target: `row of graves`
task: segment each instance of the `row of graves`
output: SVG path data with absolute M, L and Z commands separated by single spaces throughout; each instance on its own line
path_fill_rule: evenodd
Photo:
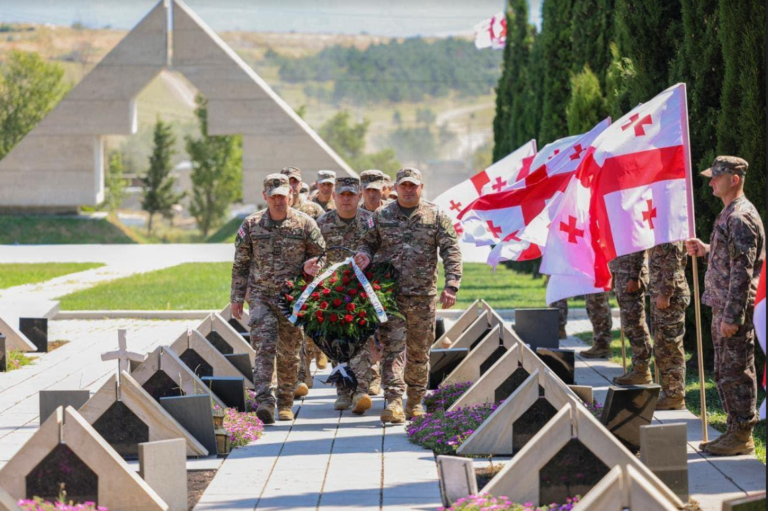
M 436 342 L 431 353 L 431 388 L 471 382 L 471 386 L 448 411 L 500 402 L 496 409 L 457 449 L 458 456 L 438 456 L 441 492 L 446 508 L 472 495 L 506 496 L 512 502 L 543 505 L 581 496 L 575 511 L 671 511 L 685 508 L 689 500 L 688 478 L 687 429 L 686 424 L 652 425 L 653 417 L 660 392 L 660 386 L 610 387 L 600 418 L 589 407 L 594 404 L 593 388 L 575 385 L 575 352 L 559 349 L 558 314 L 556 309 L 515 310 L 515 329 L 510 328 L 486 302 L 475 302 Z M 478 487 L 478 466 L 472 458 L 511 457 L 484 487 Z M 764 494 L 757 503 L 752 499 L 724 503 L 724 510 L 766 509 Z
M 195 477 L 187 472 L 187 459 L 227 456 L 231 449 L 230 436 L 224 426 L 225 411 L 249 412 L 248 391 L 253 389 L 252 375 L 255 353 L 250 344 L 245 323 L 233 318 L 228 308 L 220 313 L 210 314 L 196 329 L 185 329 L 176 340 L 147 354 L 134 353 L 128 350 L 126 330 L 118 331 L 118 351 L 102 354 L 102 360 L 115 362 L 117 370 L 93 395 L 87 390 L 40 390 L 40 428 L 0 471 L 0 511 L 20 510 L 17 501 L 38 498 L 55 503 L 65 490 L 67 502 L 93 502 L 112 511 L 187 511 L 190 501 L 188 482 Z M 0 353 L 5 361 L 6 347 L 20 348 L 22 337 L 0 335 Z M 138 473 L 129 463 L 139 460 Z

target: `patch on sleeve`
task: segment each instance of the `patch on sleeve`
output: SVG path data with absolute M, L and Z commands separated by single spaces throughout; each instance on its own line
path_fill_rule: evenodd
M 373 229 L 375 226 L 373 215 L 368 218 L 368 225 L 369 229 Z
M 235 242 L 235 246 L 238 247 L 242 244 L 243 241 L 246 237 L 246 233 L 244 227 L 243 228 L 242 224 L 237 233 L 237 236 Z

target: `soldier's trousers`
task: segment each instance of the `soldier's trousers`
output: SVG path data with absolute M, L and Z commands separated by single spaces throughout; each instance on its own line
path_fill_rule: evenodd
M 559 309 L 559 328 L 562 330 L 566 328 L 568 321 L 569 307 L 568 300 L 564 299 L 555 302 L 549 305 L 550 307 Z
M 300 361 L 298 378 L 298 382 L 306 382 L 307 378 L 311 377 L 311 362 L 315 357 L 315 352 L 316 348 L 313 341 L 307 336 L 303 336 L 300 352 Z
M 713 309 L 712 335 L 715 349 L 715 378 L 721 400 L 728 416 L 728 428 L 743 431 L 752 431 L 757 422 L 757 378 L 755 364 L 755 333 L 753 321 L 754 308 L 750 308 L 747 313 L 745 324 L 741 326 L 736 334 L 728 339 L 721 336 L 720 329 L 724 311 L 720 309 Z
M 342 396 L 347 396 L 352 397 L 355 392 L 364 393 L 368 392 L 371 379 L 371 360 L 372 356 L 369 342 L 367 341 L 357 354 L 352 358 L 348 364 L 349 368 L 353 371 L 358 381 L 358 386 L 356 391 L 337 389 L 337 395 Z
M 379 330 L 379 339 L 383 349 L 382 380 L 387 400 L 403 397 L 407 388 L 408 398 L 420 402 L 427 392 L 430 368 L 429 363 L 430 350 L 435 341 L 436 296 L 400 296 L 397 300 L 400 312 L 406 319 L 389 318 L 388 322 L 382 325 Z
M 670 307 L 664 310 L 658 309 L 656 305 L 656 296 L 651 296 L 651 311 L 653 328 L 654 348 L 654 354 L 659 373 L 660 383 L 665 394 L 670 397 L 675 398 L 685 397 L 686 372 L 684 343 L 686 310 L 690 304 L 690 296 L 673 296 L 670 301 Z
M 303 338 L 302 331 L 288 321 L 278 307 L 276 299 L 258 295 L 251 296 L 250 311 L 251 344 L 256 351 L 254 378 L 254 384 L 256 388 L 256 401 L 262 404 L 285 406 L 292 406 L 298 378 L 301 345 Z M 277 391 L 272 385 L 272 378 L 277 366 Z
M 615 274 L 614 279 L 614 288 L 621 311 L 621 322 L 626 338 L 630 341 L 633 353 L 632 360 L 633 365 L 649 365 L 652 351 L 650 333 L 646 322 L 645 301 L 646 292 L 643 283 L 639 292 L 627 293 L 626 288 L 630 278 L 628 274 Z
M 612 325 L 613 327 L 612 314 L 609 298 L 610 293 L 599 293 L 597 294 L 591 294 L 586 296 L 586 305 L 587 313 L 593 327 L 594 346 L 599 347 L 610 347 L 612 340 Z

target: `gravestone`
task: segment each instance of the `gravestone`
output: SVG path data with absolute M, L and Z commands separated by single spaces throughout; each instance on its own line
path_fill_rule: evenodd
M 438 464 L 440 486 L 443 505 L 447 508 L 451 507 L 458 500 L 478 493 L 477 480 L 473 460 L 471 459 L 447 456 L 438 456 L 437 460 Z
M 433 349 L 430 353 L 430 367 L 429 390 L 437 389 L 443 382 L 461 363 L 467 357 L 469 350 L 465 348 L 460 349 Z
M 610 471 L 609 467 L 578 439 L 574 438 L 569 441 L 555 456 L 551 458 L 539 472 L 540 502 L 549 503 L 553 502 L 564 503 L 570 498 L 580 495 L 585 495 L 605 477 Z
M 586 495 L 573 507 L 573 511 L 590 511 L 594 510 L 607 511 L 625 511 L 629 509 L 647 511 L 679 511 L 683 506 L 679 499 L 670 500 L 656 485 L 661 482 L 651 480 L 654 475 L 642 472 L 631 465 L 625 466 L 616 466 Z
M 48 318 L 19 318 L 19 331 L 29 339 L 36 347 L 36 353 L 48 353 Z
M 557 414 L 557 410 L 553 407 L 545 397 L 539 397 L 533 405 L 518 419 L 513 423 L 512 438 L 513 454 L 518 452 Z
M 580 398 L 582 402 L 588 405 L 592 405 L 594 402 L 594 391 L 593 387 L 589 386 L 581 385 L 568 385 L 568 388 L 573 392 Z
M 689 481 L 687 443 L 687 424 L 671 424 L 642 426 L 640 431 L 641 459 L 645 465 L 669 487 L 684 502 L 689 500 Z
M 112 511 L 166 511 L 167 506 L 147 483 L 141 479 L 77 411 L 70 407 L 57 409 L 30 439 L 0 471 L 0 486 L 15 499 L 25 499 L 38 496 L 51 500 L 58 498 L 62 483 L 66 484 L 67 498 L 75 501 L 88 500 L 96 502 Z
M 179 358 L 199 377 L 201 378 L 213 376 L 214 372 L 212 366 L 208 363 L 204 357 L 193 348 L 189 348 L 179 354 Z
M 723 506 L 722 511 L 766 511 L 766 492 L 760 493 L 762 494 L 739 498 L 723 502 Z
M 557 349 L 560 347 L 559 342 L 559 313 L 558 309 L 550 308 L 542 309 L 516 309 L 515 314 L 515 322 L 514 329 L 524 343 L 528 344 L 534 352 L 539 348 L 546 348 Z
M 149 442 L 149 426 L 142 421 L 123 401 L 115 401 L 92 425 L 97 432 L 125 459 L 138 459 L 138 444 Z
M 490 320 L 490 315 L 487 310 L 483 310 L 477 318 L 449 347 L 452 348 L 466 348 L 472 350 L 489 334 L 493 327 Z
M 6 348 L 8 351 L 15 350 L 23 352 L 35 352 L 37 348 L 25 335 L 9 324 L 0 315 L 0 334 L 6 337 Z
M 181 396 L 185 395 L 184 391 L 177 382 L 173 381 L 167 373 L 158 371 L 153 375 L 144 383 L 143 388 L 157 401 L 164 397 Z
M 202 395 L 173 397 L 160 398 L 160 405 L 178 422 L 199 442 L 207 449 L 209 454 L 217 453 L 217 446 L 213 418 L 213 412 L 211 400 L 208 396 Z
M 8 352 L 9 350 L 7 346 L 7 340 L 5 336 L 0 334 L 0 372 L 8 372 Z
M 246 330 L 245 335 L 231 325 L 233 324 L 218 313 L 214 313 L 209 315 L 194 329 L 204 336 L 209 342 L 213 346 L 223 355 L 240 354 L 248 354 L 252 364 L 255 363 L 255 350 L 251 347 L 250 335 L 244 325 L 233 318 L 229 315 L 230 319 L 234 320 L 241 328 Z
M 140 467 L 139 476 L 153 488 L 168 506 L 168 511 L 188 511 L 188 486 L 186 464 L 185 446 L 182 439 L 143 443 L 138 446 Z
M 439 339 L 444 335 L 446 331 L 444 318 L 438 318 L 440 317 L 436 318 L 435 333 L 435 339 Z
M 221 353 L 224 355 L 229 355 L 235 352 L 233 349 L 225 340 L 220 333 L 214 330 L 205 335 L 206 339 Z
M 12 497 L 4 490 L 0 487 L 0 511 L 22 511 L 18 505 L 16 500 Z
M 575 352 L 571 350 L 556 349 L 550 348 L 537 348 L 536 352 L 543 362 L 567 385 L 571 385 L 575 384 Z
M 478 310 L 479 301 L 477 300 L 471 304 L 442 336 L 436 336 L 436 340 L 431 349 L 449 348 L 452 343 L 459 339 L 466 329 L 475 322 L 479 315 L 479 308 Z
M 632 452 L 636 453 L 640 451 L 640 427 L 651 425 L 661 389 L 659 385 L 644 385 L 642 386 L 610 387 L 601 418 L 601 422 L 612 433 Z
M 41 390 L 39 394 L 40 425 L 60 406 L 66 407 L 71 406 L 78 411 L 90 398 L 90 390 Z
M 501 359 L 511 347 L 518 343 L 517 338 L 501 324 L 496 324 L 489 333 L 468 355 L 455 370 L 448 375 L 443 385 L 477 381 Z
M 504 401 L 512 395 L 526 380 L 531 375 L 524 368 L 520 367 L 513 372 L 510 376 L 495 389 L 494 394 L 494 402 L 498 403 Z
M 235 408 L 239 412 L 243 413 L 247 411 L 246 406 L 246 399 L 245 395 L 246 391 L 244 383 L 245 379 L 241 377 L 202 377 L 203 382 L 206 383 L 213 393 L 220 397 L 229 408 Z
M 199 377 L 239 377 L 243 374 L 228 361 L 222 353 L 218 350 L 197 330 L 188 330 L 183 334 L 171 345 L 171 349 L 178 354 L 180 359 Z M 244 382 L 247 388 L 254 389 L 253 381 L 250 377 Z
M 249 355 L 241 353 L 239 354 L 232 354 L 224 356 L 234 367 L 238 369 L 247 380 L 253 380 L 254 372 L 253 364 L 251 362 Z

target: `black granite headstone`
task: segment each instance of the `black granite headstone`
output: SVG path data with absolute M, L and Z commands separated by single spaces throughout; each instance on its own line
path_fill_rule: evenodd
M 237 409 L 238 412 L 246 412 L 246 396 L 245 379 L 240 377 L 203 377 L 202 380 L 211 390 L 227 407 Z
M 0 335 L 0 372 L 6 372 L 8 369 L 8 357 L 7 340 L 5 336 Z
M 98 504 L 98 476 L 65 444 L 59 444 L 25 477 L 26 495 L 30 498 L 39 497 L 47 501 L 56 502 L 61 494 L 62 484 L 67 496 L 67 501 L 72 501 L 76 503 L 91 502 Z
M 185 363 L 198 377 L 208 377 L 213 376 L 213 368 L 195 349 L 186 349 L 179 357 L 181 361 Z
M 507 353 L 507 349 L 503 346 L 500 345 L 480 366 L 480 375 L 482 376 L 491 368 Z
M 48 318 L 19 318 L 19 331 L 27 337 L 37 348 L 36 353 L 47 353 L 48 349 Z
M 440 339 L 445 333 L 446 332 L 444 319 L 442 318 L 436 318 L 436 327 L 435 329 L 436 339 Z
M 601 422 L 634 454 L 640 451 L 640 428 L 651 424 L 658 400 L 661 388 L 657 385 L 645 385 L 641 386 L 610 387 L 601 418 Z
M 436 390 L 439 386 L 458 366 L 465 359 L 469 352 L 465 347 L 460 349 L 433 349 L 430 354 L 430 367 L 429 390 Z
M 227 355 L 234 353 L 233 349 L 223 338 L 219 333 L 215 331 L 211 331 L 205 338 L 222 354 Z
M 567 385 L 575 385 L 575 352 L 571 350 L 544 348 L 538 348 L 536 352 L 540 359 Z
M 180 388 L 179 383 L 175 382 L 168 374 L 163 371 L 157 371 L 154 375 L 147 380 L 142 387 L 146 391 L 156 400 L 159 401 L 165 397 L 175 397 L 185 395 L 185 392 Z
M 248 354 L 232 354 L 228 355 L 223 355 L 235 368 L 239 370 L 248 381 L 253 381 L 253 365 Z
M 557 410 L 544 397 L 540 397 L 518 420 L 513 423 L 513 453 L 517 453 L 557 414 Z
M 228 321 L 228 323 L 239 333 L 248 333 L 247 329 L 236 319 L 231 317 Z
M 552 308 L 544 309 L 516 309 L 514 329 L 523 342 L 527 344 L 535 351 L 539 348 L 559 348 L 559 313 L 558 309 Z
M 197 395 L 195 396 L 165 397 L 160 399 L 160 403 L 167 412 L 198 441 L 208 450 L 210 455 L 214 455 L 218 452 L 214 427 L 212 402 L 209 395 Z
M 495 391 L 495 402 L 498 403 L 507 399 L 527 380 L 530 375 L 524 368 L 520 367 L 513 372 Z
M 93 424 L 94 429 L 125 459 L 138 459 L 138 443 L 149 442 L 149 427 L 132 411 L 121 401 L 115 401 Z
M 539 501 L 543 503 L 555 503 L 565 504 L 568 498 L 585 495 L 608 474 L 609 468 L 575 437 L 567 443 L 540 471 L 539 476 L 540 488 Z

